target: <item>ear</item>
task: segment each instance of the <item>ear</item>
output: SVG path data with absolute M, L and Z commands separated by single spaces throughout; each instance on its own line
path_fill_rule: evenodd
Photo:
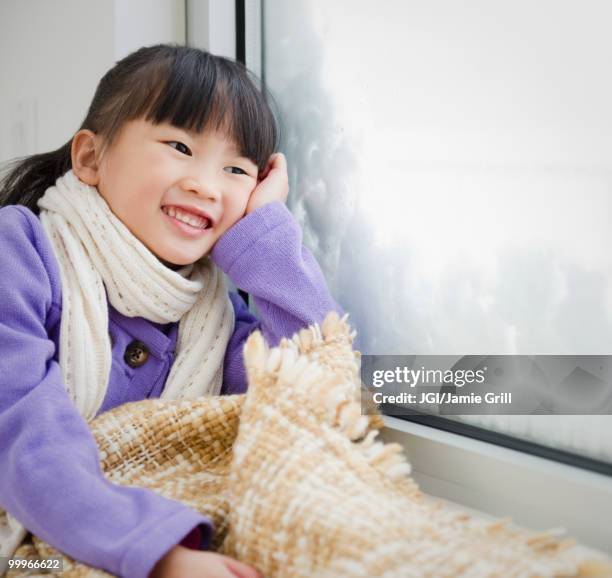
M 99 162 L 101 141 L 95 133 L 87 129 L 80 129 L 74 136 L 72 142 L 71 149 L 72 169 L 75 175 L 82 181 L 92 186 L 97 186 L 100 179 Z

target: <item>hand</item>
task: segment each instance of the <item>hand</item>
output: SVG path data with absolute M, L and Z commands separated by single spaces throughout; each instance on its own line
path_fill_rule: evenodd
M 288 179 L 287 166 L 285 157 L 281 152 L 271 155 L 266 167 L 259 176 L 257 185 L 251 194 L 246 209 L 246 214 L 250 213 L 256 209 L 270 202 L 277 201 L 285 202 L 288 194 Z
M 193 550 L 179 545 L 174 547 L 163 557 L 159 560 L 148 578 L 262 578 L 261 574 L 253 568 L 230 557 L 213 552 Z

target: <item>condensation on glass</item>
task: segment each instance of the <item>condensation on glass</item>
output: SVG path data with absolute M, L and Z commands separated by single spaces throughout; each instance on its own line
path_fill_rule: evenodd
M 290 165 L 290 207 L 305 229 L 305 240 L 321 264 L 333 292 L 358 330 L 361 350 L 371 354 L 536 354 L 603 355 L 612 353 L 612 82 L 607 72 L 612 40 L 608 29 L 612 5 L 600 2 L 520 2 L 387 0 L 384 4 L 363 0 L 266 0 L 264 7 L 264 75 L 284 117 L 283 148 Z M 608 416 L 473 416 L 465 420 L 548 445 L 612 461 L 612 418 Z

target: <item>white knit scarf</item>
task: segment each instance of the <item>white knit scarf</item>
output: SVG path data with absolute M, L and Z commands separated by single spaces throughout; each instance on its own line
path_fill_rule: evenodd
M 39 199 L 40 219 L 52 243 L 60 268 L 62 288 L 62 307 L 59 360 L 66 389 L 81 414 L 87 419 L 94 417 L 102 404 L 107 390 L 112 359 L 108 325 L 107 299 L 122 314 L 129 317 L 141 317 L 157 323 L 179 322 L 176 356 L 161 398 L 189 398 L 220 393 L 226 347 L 234 326 L 234 313 L 222 273 L 207 257 L 174 271 L 163 265 L 158 259 L 114 214 L 96 188 L 83 183 L 70 169 Z

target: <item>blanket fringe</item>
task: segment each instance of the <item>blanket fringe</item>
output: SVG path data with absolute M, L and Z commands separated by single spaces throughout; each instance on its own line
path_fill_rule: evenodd
M 356 333 L 350 330 L 347 313 L 341 317 L 333 311 L 325 319 L 321 327 L 317 323 L 294 335 L 292 339 L 283 338 L 277 347 L 269 349 L 260 333 L 256 332 L 249 337 L 244 348 L 245 363 L 252 371 L 268 373 L 279 388 L 279 393 L 289 386 L 303 394 L 312 411 L 316 413 L 322 412 L 326 424 L 340 432 L 356 445 L 364 459 L 372 466 L 392 480 L 398 480 L 410 475 L 411 467 L 399 444 L 374 441 L 383 422 L 378 420 L 373 428 L 370 417 L 363 415 L 359 395 L 361 382 L 359 378 L 360 352 L 353 352 L 351 346 Z M 313 352 L 331 350 L 336 354 L 326 358 Z M 325 343 L 327 348 L 320 347 Z M 336 344 L 337 348 L 329 347 Z

